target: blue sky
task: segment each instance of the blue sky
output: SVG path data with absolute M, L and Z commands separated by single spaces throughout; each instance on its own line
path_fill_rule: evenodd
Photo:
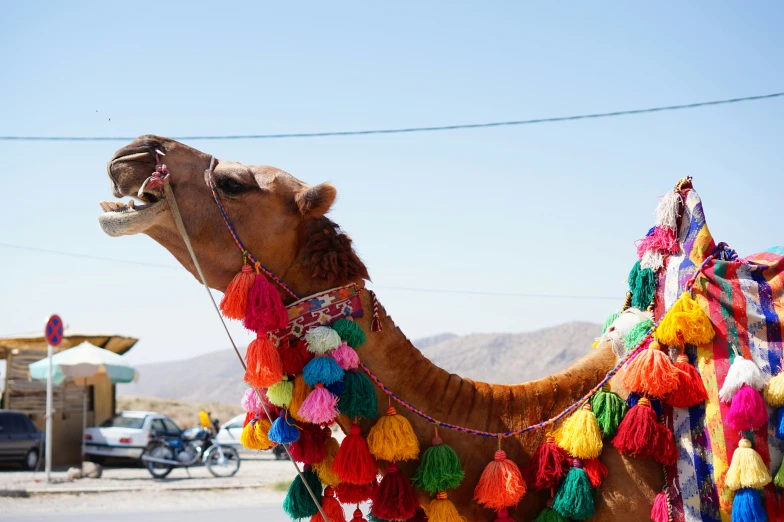
M 646 5 L 617 2 L 551 4 L 400 2 L 390 5 L 358 3 L 139 2 L 3 2 L 0 7 L 0 135 L 133 136 L 150 132 L 167 136 L 299 132 L 448 124 L 534 118 L 629 109 L 783 91 L 784 7 L 778 2 L 667 2 Z M 448 331 L 459 333 L 525 331 L 573 320 L 600 321 L 623 302 L 625 276 L 634 260 L 634 241 L 649 229 L 657 199 L 682 176 L 693 175 L 714 235 L 746 255 L 781 243 L 781 144 L 784 128 L 784 99 L 632 117 L 521 127 L 388 136 L 191 143 L 221 158 L 277 166 L 310 183 L 333 181 L 340 194 L 331 216 L 351 234 L 373 277 L 380 299 L 404 331 L 412 338 Z M 76 143 L 0 142 L 4 166 L 0 242 L 167 265 L 172 269 L 74 259 L 0 247 L 0 335 L 40 330 L 50 313 L 59 313 L 72 328 L 134 335 L 143 339 L 129 355 L 136 362 L 184 358 L 228 346 L 198 283 L 146 236 L 110 239 L 97 227 L 98 201 L 111 198 L 103 165 L 124 142 Z M 561 295 L 617 296 L 617 300 L 502 297 L 401 291 L 388 286 Z

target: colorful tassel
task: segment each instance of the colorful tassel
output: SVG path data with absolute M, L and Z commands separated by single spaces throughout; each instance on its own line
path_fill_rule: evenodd
M 591 399 L 591 406 L 597 420 L 600 429 L 604 437 L 613 437 L 628 408 L 624 400 L 617 394 L 611 391 L 609 385 L 604 385 Z
M 782 461 L 782 462 L 777 473 L 774 478 L 774 484 L 780 488 L 784 488 L 784 461 Z
M 294 385 L 292 381 L 289 380 L 288 376 L 284 375 L 281 381 L 278 382 L 269 387 L 266 393 L 267 397 L 272 404 L 279 407 L 287 407 L 291 401 L 293 392 Z
M 452 502 L 448 498 L 446 492 L 439 492 L 436 498 L 431 501 L 427 510 L 427 518 L 429 522 L 465 522 L 465 519 L 460 515 Z
M 304 337 L 307 344 L 307 348 L 309 352 L 315 355 L 324 355 L 340 346 L 341 342 L 340 335 L 332 328 L 324 326 L 318 326 L 309 330 Z
M 367 441 L 362 437 L 360 427 L 356 424 L 352 424 L 349 433 L 342 442 L 333 464 L 333 469 L 343 482 L 360 485 L 369 484 L 376 480 L 377 472 L 376 463 L 368 447 Z
M 767 425 L 768 421 L 768 412 L 764 401 L 760 392 L 747 385 L 744 384 L 733 397 L 730 405 L 730 409 L 726 419 L 727 424 L 734 430 L 743 431 L 753 430 Z
M 775 437 L 781 440 L 784 440 L 784 407 L 780 407 L 776 413 L 776 419 L 775 423 L 774 430 Z
M 432 446 L 424 451 L 418 468 L 411 481 L 416 488 L 424 490 L 433 495 L 446 490 L 457 488 L 462 482 L 464 475 L 459 458 L 453 449 L 447 445 L 436 435 L 432 441 Z
M 604 479 L 609 473 L 608 468 L 597 458 L 592 459 L 587 459 L 582 461 L 582 467 L 589 479 L 590 484 L 594 488 L 600 487 Z
M 244 448 L 251 450 L 268 450 L 276 445 L 268 438 L 268 434 L 271 424 L 269 420 L 265 419 L 257 419 L 247 424 L 243 429 L 240 435 L 240 442 Z
M 268 435 L 271 441 L 280 444 L 289 444 L 298 440 L 300 436 L 300 431 L 296 424 L 290 423 L 286 410 L 283 410 L 280 417 L 279 417 L 273 422 Z
M 675 441 L 673 432 L 663 423 L 658 423 L 656 427 L 656 436 L 652 456 L 655 461 L 665 466 L 674 466 L 678 458 L 678 450 Z
M 493 522 L 513 522 L 515 521 L 511 518 L 507 509 L 502 509 L 497 512 L 495 521 Z
M 352 522 L 369 522 L 363 516 L 363 514 L 361 510 L 357 508 L 354 512 L 353 515 Z M 342 502 L 345 503 L 352 503 L 350 502 Z
M 284 374 L 294 376 L 301 373 L 308 362 L 313 359 L 313 355 L 307 351 L 305 341 L 293 341 L 289 343 L 285 343 L 283 347 L 279 348 L 282 370 Z
M 664 397 L 663 401 L 672 406 L 678 408 L 688 408 L 702 403 L 707 400 L 707 393 L 701 377 L 695 367 L 690 364 L 688 356 L 682 352 L 677 358 L 674 366 L 680 371 L 678 374 L 678 385 L 675 391 L 671 392 Z
M 661 398 L 677 389 L 679 382 L 679 371 L 672 363 L 668 355 L 661 350 L 658 342 L 654 341 L 627 365 L 625 374 L 622 382 L 624 387 L 633 391 Z
M 655 273 L 651 268 L 641 268 L 638 273 L 634 291 L 632 294 L 632 306 L 640 310 L 646 310 L 653 300 L 656 289 L 656 280 Z
M 250 343 L 247 349 L 246 356 L 246 362 L 247 366 L 244 379 L 251 387 L 260 388 L 266 388 L 278 382 L 282 379 L 283 375 L 280 358 L 278 351 L 269 339 L 265 337 L 258 337 Z
M 244 320 L 246 313 L 249 293 L 255 281 L 256 275 L 252 267 L 248 264 L 244 264 L 241 270 L 232 280 L 229 284 L 220 303 L 220 308 L 223 314 L 228 318 L 238 320 Z
M 569 416 L 561 427 L 556 433 L 556 442 L 571 456 L 582 459 L 596 458 L 600 455 L 603 447 L 601 431 L 596 418 L 591 409 L 590 403 L 585 403 L 582 407 Z
M 731 522 L 766 522 L 768 519 L 765 508 L 762 503 L 761 493 L 755 489 L 749 488 L 742 488 L 736 492 L 732 505 Z
M 330 355 L 339 365 L 344 370 L 350 370 L 358 368 L 360 363 L 360 360 L 355 350 L 349 346 L 345 341 L 339 347 L 330 353 Z
M 546 507 L 534 520 L 534 522 L 568 522 L 568 519 L 563 516 L 557 511 L 551 507 Z
M 317 383 L 314 389 L 303 402 L 298 411 L 298 416 L 313 424 L 320 424 L 331 423 L 339 414 L 337 407 L 338 398 L 325 388 L 321 383 Z
M 332 326 L 332 327 L 349 346 L 356 349 L 360 347 L 366 340 L 366 336 L 363 330 L 354 320 L 343 318 L 336 321 Z
M 666 493 L 662 491 L 657 494 L 652 508 L 651 519 L 655 522 L 669 522 L 670 518 L 669 515 L 668 502 Z
M 565 517 L 571 518 L 577 520 L 584 520 L 593 516 L 595 509 L 594 500 L 589 479 L 586 472 L 581 467 L 581 462 L 576 458 L 572 468 L 557 491 L 553 500 L 553 508 Z
M 373 499 L 373 514 L 385 520 L 394 521 L 402 521 L 407 520 L 414 516 L 419 505 L 416 495 L 408 479 L 402 474 L 394 463 L 390 463 L 387 467 L 387 472 L 382 479 Z
M 673 191 L 662 197 L 655 211 L 655 222 L 657 226 L 673 230 L 677 230 L 677 220 L 680 213 L 682 202 L 682 196 L 677 192 Z
M 403 416 L 398 415 L 394 407 L 389 406 L 385 416 L 381 417 L 371 429 L 368 435 L 367 440 L 370 451 L 377 459 L 392 462 L 415 460 L 419 457 L 419 447 L 418 440 L 409 421 Z
M 639 401 L 643 396 L 638 393 L 634 392 L 630 392 L 625 401 L 629 409 L 637 405 Z M 649 399 L 650 406 L 652 407 L 655 413 L 657 418 L 661 417 L 663 414 L 663 409 L 662 405 L 660 401 L 655 399 Z
M 619 312 L 615 312 L 606 318 L 606 319 L 603 325 L 602 334 L 605 334 L 611 325 L 620 317 L 620 313 Z
M 784 371 L 780 371 L 779 373 L 771 378 L 764 389 L 764 397 L 766 402 L 772 407 L 777 408 L 784 406 Z
M 504 451 L 499 449 L 495 454 L 494 460 L 486 466 L 475 489 L 474 500 L 485 507 L 495 510 L 499 510 L 511 506 L 516 506 L 522 498 L 526 492 L 526 485 L 518 466 L 512 461 L 507 459 Z
M 558 486 L 561 481 L 568 471 L 571 462 L 566 451 L 557 445 L 553 436 L 548 434 L 544 443 L 537 448 L 532 456 L 529 467 L 530 473 L 533 483 L 534 488 L 539 491 L 552 489 Z
M 251 421 L 255 420 L 256 416 L 256 413 L 248 411 L 245 416 L 244 420 L 243 421 L 243 428 L 245 428 Z
M 647 318 L 640 321 L 635 325 L 624 335 L 623 342 L 627 352 L 631 351 L 639 346 L 653 326 L 653 321 Z
M 664 256 L 662 252 L 655 250 L 647 250 L 643 255 L 640 262 L 640 266 L 643 270 L 647 269 L 655 272 L 664 267 Z
M 730 403 L 735 394 L 740 390 L 743 385 L 749 386 L 761 392 L 765 385 L 765 378 L 758 366 L 752 361 L 737 355 L 732 363 L 722 386 L 719 392 L 720 399 L 726 403 Z
M 325 444 L 325 456 L 321 461 L 313 465 L 313 469 L 319 477 L 322 483 L 328 486 L 337 487 L 341 482 L 340 478 L 336 474 L 333 469 L 333 464 L 339 448 L 339 442 L 333 437 L 330 435 Z
M 335 498 L 334 489 L 329 485 L 324 489 L 321 502 L 321 506 L 327 518 L 327 522 L 346 522 L 345 512 L 339 502 Z M 320 512 L 318 512 L 311 517 L 310 522 L 325 522 Z
M 638 258 L 642 259 L 644 254 L 648 251 L 657 251 L 668 254 L 677 254 L 680 250 L 680 246 L 675 235 L 675 230 L 661 227 L 654 227 L 653 232 L 638 242 L 637 249 Z
M 343 380 L 344 386 L 344 391 L 339 397 L 338 408 L 341 414 L 354 418 L 358 417 L 370 419 L 375 418 L 378 414 L 378 407 L 377 396 L 372 382 L 367 375 L 362 372 L 356 371 L 349 371 L 345 373 Z
M 293 460 L 308 465 L 314 465 L 320 462 L 325 458 L 326 452 L 326 441 L 329 436 L 328 429 L 326 430 L 317 425 L 307 423 L 303 423 L 298 440 L 292 443 L 289 448 L 290 453 Z
M 325 385 L 329 385 L 343 379 L 344 372 L 335 360 L 327 356 L 318 356 L 309 362 L 305 367 L 303 371 L 303 376 L 306 383 L 313 388 L 317 383 L 321 383 Z
M 295 420 L 302 422 L 307 422 L 299 416 L 299 410 L 302 404 L 305 400 L 312 390 L 305 382 L 302 375 L 295 376 L 291 402 L 290 400 L 288 411 Z
M 641 270 L 640 261 L 637 261 L 633 266 L 627 278 L 628 287 L 630 296 L 633 296 L 637 290 L 637 286 L 639 277 L 639 274 Z M 631 305 L 631 302 L 628 302 L 628 305 Z
M 368 501 L 374 496 L 375 490 L 378 486 L 378 481 L 374 478 L 373 482 L 366 484 L 359 485 L 346 482 L 341 482 L 339 486 L 336 489 L 336 494 L 339 501 L 344 504 L 356 504 Z
M 712 342 L 715 333 L 709 318 L 698 304 L 691 296 L 689 292 L 684 292 L 665 315 L 657 326 L 656 337 L 660 344 L 684 347 L 686 343 L 699 346 Z
M 299 519 L 308 518 L 314 515 L 318 512 L 318 506 L 313 500 L 301 478 L 298 474 L 290 486 L 283 504 L 283 508 L 287 515 L 293 519 Z M 305 480 L 315 495 L 319 504 L 321 503 L 322 491 L 322 486 L 316 474 L 306 466 L 304 473 Z
M 761 489 L 771 482 L 772 478 L 768 469 L 761 457 L 752 447 L 751 441 L 743 437 L 739 442 L 738 448 L 734 451 L 731 462 L 726 474 L 725 481 L 726 486 L 733 490 L 738 490 L 742 488 L 748 488 Z
M 288 314 L 281 297 L 274 285 L 269 282 L 262 274 L 257 273 L 252 287 L 249 292 L 244 324 L 247 329 L 262 335 L 284 328 L 288 321 Z
M 652 408 L 648 399 L 643 396 L 635 406 L 630 409 L 619 426 L 618 430 L 613 442 L 616 448 L 623 454 L 641 458 L 645 458 L 651 455 L 655 448 L 655 443 L 657 432 L 657 421 L 656 414 Z
M 247 412 L 252 412 L 261 416 L 265 411 L 264 405 L 267 410 L 277 411 L 277 409 L 268 399 L 266 395 L 266 390 L 260 388 L 258 392 L 252 388 L 249 388 L 245 390 L 241 403 L 241 407 Z

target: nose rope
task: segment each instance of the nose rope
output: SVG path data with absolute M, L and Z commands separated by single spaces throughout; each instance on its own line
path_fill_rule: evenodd
M 243 368 L 246 369 L 246 365 L 229 330 L 209 287 L 205 276 L 198 261 L 177 205 L 169 180 L 168 170 L 165 165 L 159 164 L 156 168 L 156 172 L 162 180 L 162 186 L 165 198 L 171 209 L 177 227 L 185 243 L 187 249 L 202 282 L 212 304 L 220 320 L 232 346 Z M 298 464 L 292 457 L 288 444 L 282 444 L 297 472 L 319 512 L 325 521 L 329 520 L 318 499 L 304 475 Z M 270 422 L 273 422 L 266 403 L 262 398 L 258 388 L 253 388 L 257 398 Z M 209 167 L 207 171 L 208 176 L 211 182 L 214 165 L 214 157 L 211 157 Z M 151 180 L 156 174 L 147 179 Z

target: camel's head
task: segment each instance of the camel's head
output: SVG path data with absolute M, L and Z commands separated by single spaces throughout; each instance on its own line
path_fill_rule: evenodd
M 328 286 L 368 277 L 365 268 L 351 249 L 350 239 L 339 231 L 324 215 L 335 201 L 336 189 L 328 184 L 310 186 L 279 169 L 267 166 L 252 166 L 234 162 L 216 160 L 212 178 L 222 203 L 238 235 L 249 251 L 275 274 L 306 292 L 313 286 Z M 242 265 L 242 256 L 221 216 L 209 186 L 208 172 L 211 156 L 169 138 L 148 135 L 140 137 L 116 152 L 107 167 L 113 194 L 119 198 L 127 196 L 132 198 L 131 203 L 101 202 L 104 213 L 98 220 L 108 235 L 117 236 L 144 233 L 163 245 L 192 273 L 196 274 L 169 207 L 160 188 L 140 190 L 146 179 L 156 170 L 156 157 L 169 168 L 170 183 L 186 228 L 211 288 L 223 289 Z

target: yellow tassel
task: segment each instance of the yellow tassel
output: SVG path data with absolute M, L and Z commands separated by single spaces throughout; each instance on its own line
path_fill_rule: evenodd
M 312 390 L 305 382 L 302 373 L 296 376 L 294 382 L 294 386 L 292 394 L 292 398 L 289 404 L 289 414 L 296 420 L 302 422 L 309 422 L 299 416 L 298 414 L 300 407 Z
M 752 447 L 751 441 L 744 438 L 740 440 L 738 448 L 734 451 L 730 465 L 725 478 L 725 484 L 732 490 L 737 490 L 743 488 L 762 489 L 773 480 L 768 469 L 764 463 L 761 457 Z
M 672 345 L 682 347 L 686 344 L 703 345 L 712 341 L 715 333 L 709 318 L 695 300 L 690 296 L 689 292 L 684 291 L 656 328 L 656 339 L 663 345 Z
M 573 457 L 581 459 L 589 459 L 598 457 L 601 453 L 603 447 L 602 436 L 596 417 L 592 411 L 590 403 L 586 403 L 583 407 L 572 414 L 555 434 L 557 444 Z
M 784 406 L 784 372 L 779 372 L 777 375 L 771 378 L 764 390 L 764 397 L 766 402 L 772 407 L 777 408 Z
M 243 429 L 240 435 L 240 441 L 243 447 L 247 449 L 254 449 L 256 444 L 255 440 L 255 436 L 254 423 L 250 421 Z
M 252 450 L 267 450 L 272 448 L 275 444 L 267 436 L 271 425 L 270 421 L 266 419 L 259 419 L 254 422 L 249 422 L 243 429 L 240 436 L 240 441 L 244 448 Z
M 600 343 L 601 339 L 596 339 L 592 344 L 592 348 L 594 348 L 594 349 L 598 347 Z
M 326 441 L 325 456 L 321 462 L 313 465 L 313 469 L 316 473 L 323 484 L 327 486 L 337 487 L 341 483 L 341 479 L 336 475 L 332 468 L 336 456 L 339 448 L 339 444 L 335 438 L 330 436 Z
M 387 409 L 386 415 L 378 420 L 376 424 L 372 427 L 367 437 L 368 444 L 370 451 L 377 459 L 392 462 L 417 459 L 419 455 L 419 446 L 418 441 L 408 420 L 404 417 L 397 415 L 395 408 L 391 406 Z
M 458 511 L 452 502 L 448 500 L 446 492 L 439 492 L 436 499 L 432 500 L 429 506 L 425 511 L 429 522 L 465 522 L 465 518 L 459 515 Z

